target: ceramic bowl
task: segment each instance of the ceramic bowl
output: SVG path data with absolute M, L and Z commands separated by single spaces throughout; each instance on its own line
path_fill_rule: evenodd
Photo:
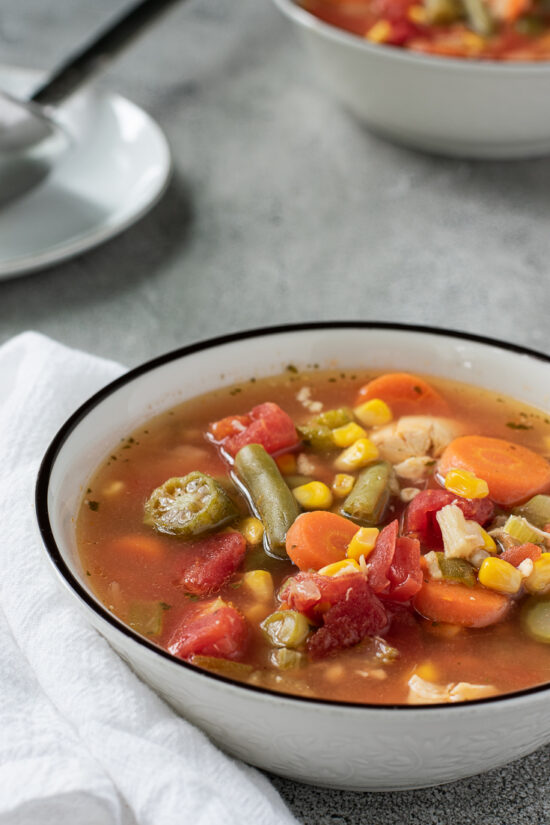
M 283 695 L 211 674 L 173 657 L 120 622 L 90 592 L 76 550 L 74 518 L 92 472 L 119 439 L 152 416 L 192 396 L 250 377 L 280 373 L 288 363 L 350 368 L 399 369 L 443 376 L 509 394 L 537 407 L 550 408 L 550 358 L 522 348 L 469 335 L 426 328 L 359 322 L 334 322 L 275 328 L 241 333 L 188 346 L 134 369 L 95 395 L 70 418 L 57 435 L 44 458 L 37 483 L 37 514 L 47 553 L 59 577 L 90 621 L 137 673 L 180 713 L 199 726 L 226 751 L 252 764 L 298 781 L 347 789 L 382 790 L 414 788 L 447 782 L 494 768 L 530 752 L 550 741 L 550 688 L 539 687 L 514 694 L 448 706 L 391 706 L 357 705 Z
M 451 156 L 498 159 L 544 155 L 550 153 L 550 109 L 545 103 L 550 93 L 550 62 L 506 62 L 460 59 L 423 55 L 399 48 L 375 44 L 323 22 L 297 5 L 293 0 L 273 0 L 297 28 L 313 61 L 315 74 L 326 87 L 374 131 L 397 142 L 419 149 Z

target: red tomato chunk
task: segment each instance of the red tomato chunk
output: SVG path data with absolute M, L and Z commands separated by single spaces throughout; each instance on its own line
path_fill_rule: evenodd
M 291 418 L 276 403 L 267 402 L 254 407 L 246 416 L 230 416 L 212 424 L 209 429 L 215 443 L 219 444 L 225 452 L 234 457 L 241 448 L 248 444 L 261 444 L 269 454 L 273 454 L 292 449 L 298 445 L 299 441 L 295 426 Z
M 407 507 L 404 523 L 404 532 L 415 535 L 428 549 L 440 549 L 443 545 L 441 531 L 435 514 L 446 505 L 455 504 L 461 509 L 466 519 L 476 521 L 482 526 L 490 520 L 494 511 L 494 504 L 489 498 L 471 500 L 462 498 L 446 490 L 427 489 L 418 494 Z
M 248 637 L 248 629 L 245 619 L 234 607 L 221 603 L 218 608 L 215 601 L 208 609 L 202 611 L 193 618 L 186 617 L 185 623 L 175 633 L 168 646 L 169 652 L 183 659 L 187 659 L 194 655 L 199 655 L 218 657 L 234 660 L 242 658 L 246 649 Z
M 522 562 L 527 559 L 535 561 L 541 557 L 542 553 L 541 549 L 536 545 L 532 543 L 525 543 L 525 544 L 507 549 L 500 557 L 503 560 L 517 567 Z
M 190 546 L 195 550 L 196 557 L 184 570 L 179 581 L 187 592 L 201 596 L 210 595 L 220 590 L 225 583 L 236 571 L 244 558 L 246 550 L 246 541 L 240 532 L 215 535 L 194 543 Z

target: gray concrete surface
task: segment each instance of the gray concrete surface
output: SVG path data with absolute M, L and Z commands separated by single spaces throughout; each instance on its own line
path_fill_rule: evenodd
M 309 319 L 360 318 L 432 323 L 501 337 L 549 351 L 550 159 L 515 163 L 476 163 L 439 159 L 387 144 L 367 132 L 328 97 L 318 83 L 287 24 L 266 0 L 187 0 L 107 73 L 101 82 L 120 91 L 150 112 L 165 129 L 174 151 L 175 177 L 163 201 L 140 223 L 109 243 L 75 260 L 25 278 L 0 282 L 0 341 L 31 327 L 64 342 L 131 365 L 199 338 L 263 324 Z M 354 794 L 311 788 L 276 778 L 272 779 L 303 825 L 530 825 L 550 822 L 550 752 L 549 748 L 499 771 L 442 788 L 390 795 Z M 50 66 L 103 18 L 124 5 L 120 0 L 19 0 L 0 9 L 0 58 L 3 62 L 39 68 Z

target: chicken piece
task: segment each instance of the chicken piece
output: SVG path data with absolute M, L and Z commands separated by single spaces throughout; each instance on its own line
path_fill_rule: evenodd
M 477 550 L 484 549 L 485 543 L 481 526 L 476 521 L 466 520 L 462 511 L 456 504 L 448 504 L 436 513 L 436 518 L 441 530 L 444 546 L 444 553 L 446 558 L 460 558 L 468 560 Z
M 399 420 L 372 432 L 370 436 L 371 441 L 378 447 L 381 457 L 394 464 L 398 464 L 410 458 L 426 457 L 437 458 L 451 441 L 464 432 L 461 423 L 453 419 L 430 416 L 403 416 Z
M 395 465 L 394 470 L 399 477 L 414 483 L 417 483 L 423 480 L 431 474 L 433 466 L 435 462 L 431 456 L 425 455 L 408 458 Z
M 450 685 L 439 685 L 428 681 L 415 674 L 408 680 L 409 691 L 408 700 L 409 704 L 427 704 L 444 703 L 450 701 Z
M 472 700 L 487 697 L 496 694 L 496 689 L 491 685 L 482 685 L 465 682 L 460 682 L 450 687 L 449 693 L 449 701 L 456 702 Z

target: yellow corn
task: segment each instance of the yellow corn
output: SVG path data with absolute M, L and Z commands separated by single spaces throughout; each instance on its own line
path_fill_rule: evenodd
M 354 559 L 358 562 L 362 554 L 365 558 L 371 553 L 375 546 L 377 538 L 379 534 L 379 529 L 372 527 L 363 527 L 358 530 L 352 538 L 348 546 L 346 554 L 348 558 Z
M 282 475 L 291 475 L 296 473 L 296 459 L 295 455 L 291 453 L 287 453 L 280 456 L 275 459 L 278 467 Z
M 338 498 L 345 498 L 351 491 L 355 483 L 355 477 L 351 475 L 341 473 L 343 474 L 336 474 L 333 481 L 332 490 L 333 495 Z
M 237 529 L 244 537 L 247 544 L 252 545 L 257 545 L 262 541 L 264 532 L 264 527 L 262 522 L 258 519 L 254 517 L 246 517 L 239 522 Z
M 484 548 L 487 552 L 491 553 L 495 553 L 497 550 L 497 546 L 493 538 L 481 527 L 481 532 L 484 544 Z
M 457 469 L 452 469 L 445 475 L 444 485 L 447 490 L 462 497 L 470 499 L 478 499 L 486 497 L 489 493 L 487 482 L 482 479 L 477 478 L 474 473 L 467 470 Z
M 486 41 L 479 35 L 473 32 L 464 32 L 462 36 L 463 40 L 463 44 L 469 53 L 478 53 L 483 50 Z
M 319 570 L 318 573 L 325 576 L 334 576 L 345 573 L 359 572 L 361 569 L 357 561 L 353 559 L 346 559 L 327 565 Z
M 436 682 L 439 677 L 439 671 L 433 663 L 428 661 L 423 663 L 415 668 L 414 673 L 422 679 L 431 682 Z
M 522 577 L 520 572 L 512 565 L 502 559 L 490 557 L 485 559 L 482 563 L 478 573 L 479 582 L 486 587 L 502 593 L 510 594 L 514 594 L 518 592 L 522 583 Z
M 428 16 L 426 10 L 423 6 L 419 5 L 413 5 L 409 7 L 407 14 L 409 20 L 414 23 L 422 25 L 428 23 Z
M 341 447 L 349 447 L 359 439 L 366 436 L 366 432 L 363 427 L 360 426 L 354 422 L 352 422 L 343 426 L 336 428 L 332 431 L 332 437 L 336 446 Z
M 363 425 L 367 427 L 375 427 L 382 426 L 388 423 L 392 420 L 393 416 L 391 409 L 382 399 L 372 399 L 353 409 L 354 414 Z
M 524 581 L 526 589 L 531 593 L 542 593 L 550 590 L 550 553 L 543 553 L 534 563 L 532 572 Z
M 345 471 L 356 470 L 368 464 L 372 461 L 378 458 L 379 454 L 378 448 L 367 438 L 360 438 L 353 444 L 342 452 L 335 461 L 334 464 L 337 470 Z
M 320 510 L 329 509 L 332 505 L 333 500 L 331 491 L 327 485 L 318 481 L 313 481 L 306 484 L 294 488 L 292 492 L 300 505 L 306 510 Z
M 274 586 L 272 576 L 268 571 L 258 569 L 246 572 L 242 578 L 243 586 L 252 593 L 253 593 L 257 600 L 262 602 L 266 602 L 272 599 L 274 594 Z
M 389 22 L 385 20 L 380 20 L 373 25 L 366 33 L 366 38 L 373 42 L 380 43 L 386 42 L 389 38 L 392 30 Z

